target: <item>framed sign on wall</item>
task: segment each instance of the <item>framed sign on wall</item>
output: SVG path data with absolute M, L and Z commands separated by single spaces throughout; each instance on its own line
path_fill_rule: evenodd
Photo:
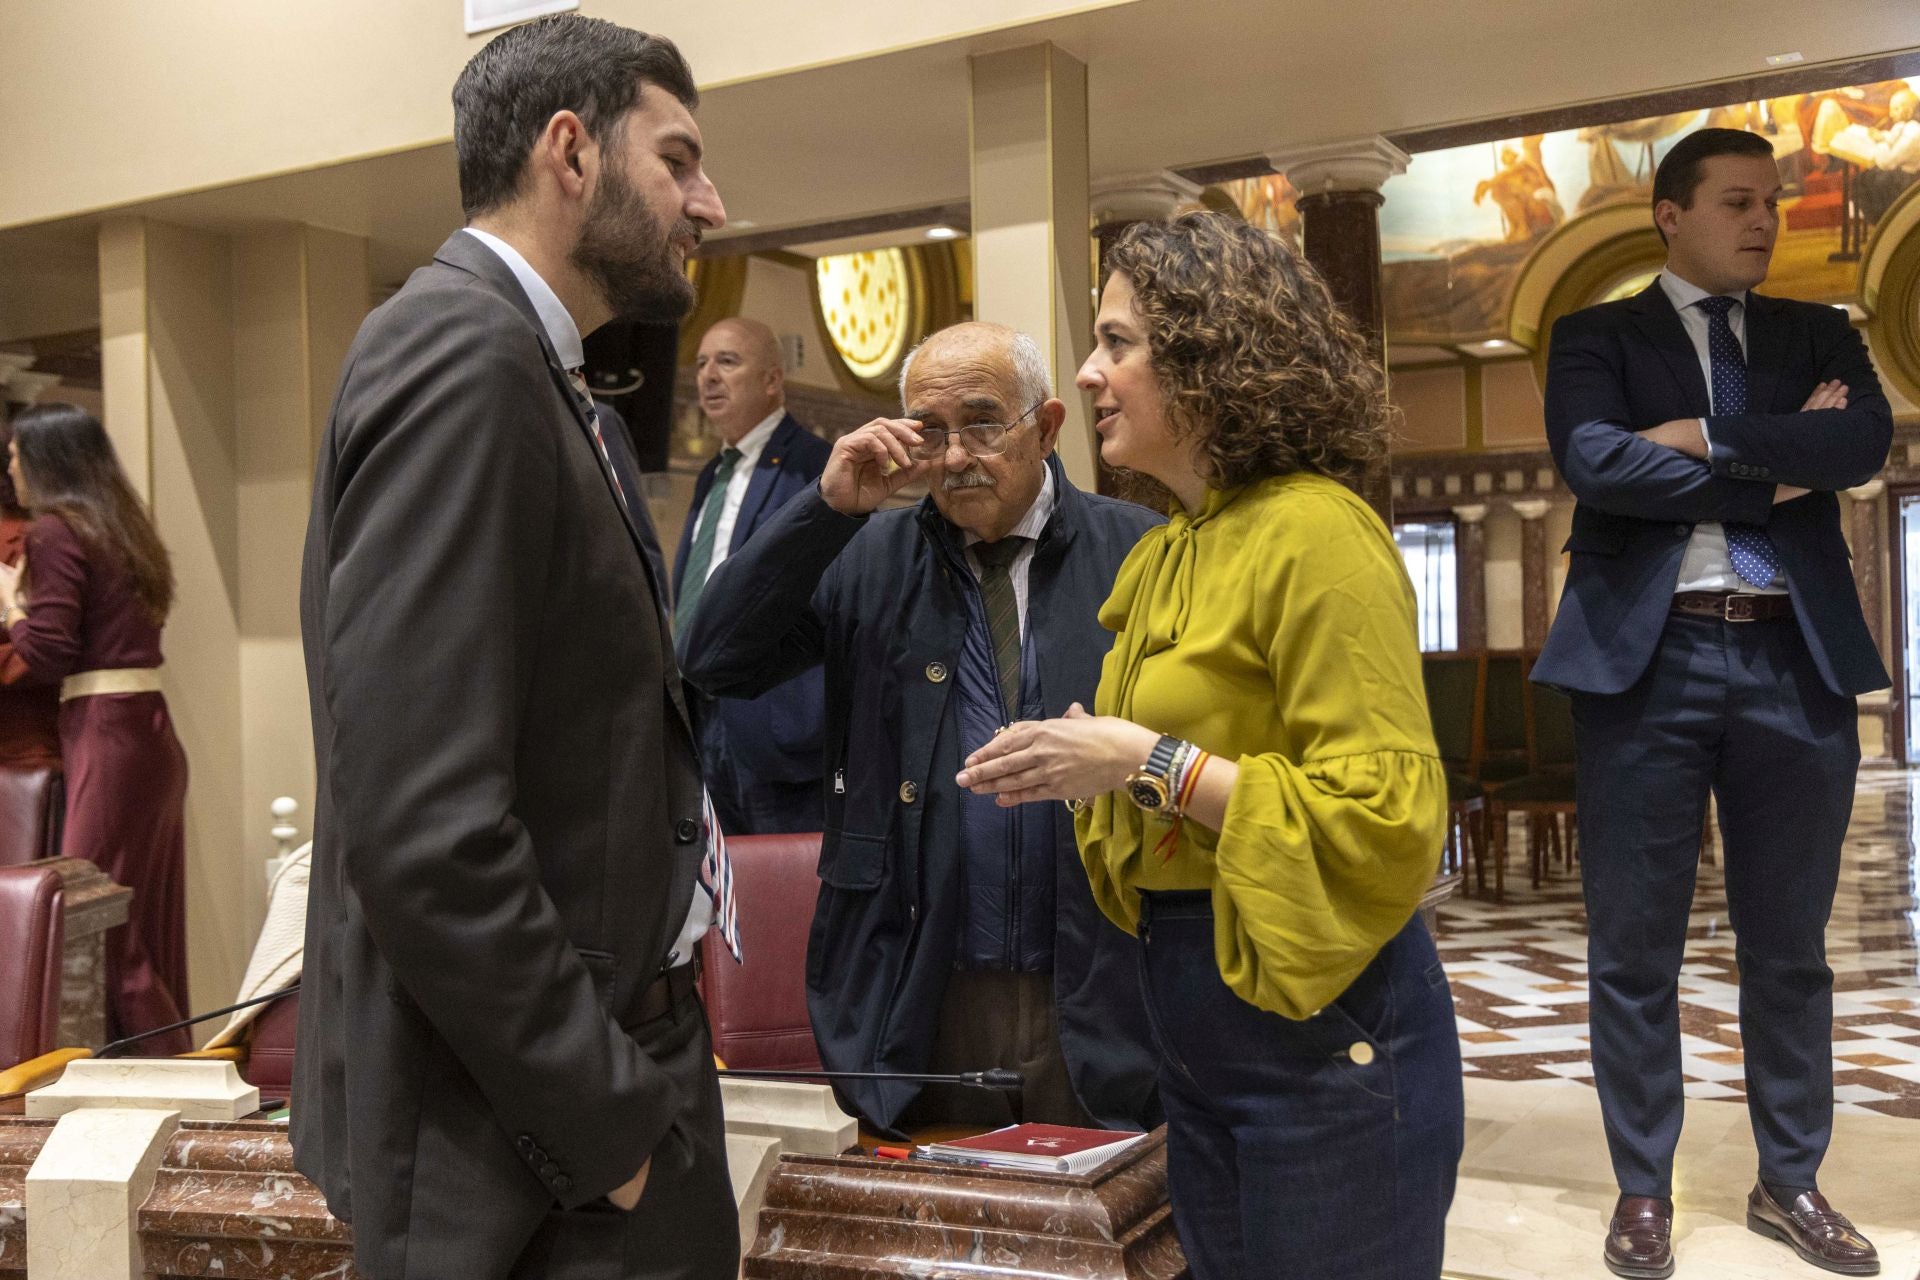
M 545 14 L 578 9 L 580 0 L 464 0 L 465 30 L 469 35 L 507 26 Z

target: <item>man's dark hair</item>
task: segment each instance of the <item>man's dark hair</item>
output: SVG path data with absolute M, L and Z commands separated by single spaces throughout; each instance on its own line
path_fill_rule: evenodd
M 669 38 L 638 32 L 604 20 L 569 13 L 546 16 L 508 30 L 486 44 L 466 65 L 453 87 L 454 137 L 463 210 L 468 219 L 508 202 L 515 194 L 527 159 L 541 131 L 557 112 L 572 109 L 581 119 L 591 137 L 605 148 L 616 138 L 625 114 L 637 103 L 643 85 L 665 89 L 691 110 L 698 105 L 698 92 L 689 65 Z
M 1656 169 L 1652 192 L 1652 205 L 1656 208 L 1661 201 L 1670 200 L 1683 209 L 1691 208 L 1693 197 L 1703 177 L 1704 162 L 1713 157 L 1727 155 L 1773 156 L 1773 147 L 1765 137 L 1747 131 L 1727 128 L 1704 128 L 1685 136 L 1663 158 Z

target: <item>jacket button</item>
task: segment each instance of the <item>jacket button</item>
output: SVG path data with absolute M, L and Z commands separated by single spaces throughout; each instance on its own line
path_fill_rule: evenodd
M 948 670 L 945 664 L 936 661 L 928 664 L 925 670 L 926 678 L 933 683 L 942 683 L 947 679 Z
M 676 826 L 675 833 L 678 843 L 689 844 L 695 840 L 699 832 L 699 824 L 691 818 L 679 820 Z
M 917 785 L 911 781 L 901 783 L 898 794 L 901 801 L 908 804 L 914 803 L 917 798 L 918 790 Z
M 530 1135 L 522 1134 L 517 1139 L 517 1144 L 522 1154 L 532 1154 L 536 1149 L 534 1141 Z
M 1692 526 L 1685 524 L 1676 524 L 1674 527 L 1674 533 L 1679 536 L 1687 536 L 1691 534 L 1692 530 Z
M 573 1181 L 569 1176 L 562 1174 L 552 1178 L 551 1184 L 558 1193 L 565 1194 L 572 1189 Z
M 1371 1044 L 1361 1040 L 1349 1046 L 1348 1053 L 1350 1058 L 1356 1065 L 1363 1066 L 1371 1064 L 1375 1059 L 1375 1050 Z
M 540 1166 L 539 1173 L 542 1178 L 551 1180 L 556 1178 L 559 1173 L 559 1166 L 550 1160 Z

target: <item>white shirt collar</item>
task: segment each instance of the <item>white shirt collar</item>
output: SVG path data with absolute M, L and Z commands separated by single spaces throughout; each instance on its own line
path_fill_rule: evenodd
M 1046 527 L 1056 503 L 1055 482 L 1051 466 L 1046 466 L 1044 474 L 1043 486 L 1025 514 L 1007 536 L 1016 536 L 1037 540 Z M 965 531 L 962 545 L 969 547 L 984 540 L 976 532 Z
M 772 434 L 784 419 L 786 411 L 783 403 L 748 432 L 732 447 L 738 450 L 742 456 L 736 467 L 736 474 L 753 469 Z
M 564 369 L 570 371 L 584 365 L 583 342 L 577 326 L 570 313 L 552 289 L 513 246 L 490 233 L 468 225 L 464 230 L 492 250 L 509 268 L 530 300 Z
M 1668 268 L 1663 267 L 1658 278 L 1661 285 L 1676 312 L 1682 312 L 1706 298 L 1714 295 L 1675 274 Z M 1736 304 L 1743 306 L 1747 298 L 1746 290 L 1724 295 L 1732 298 Z

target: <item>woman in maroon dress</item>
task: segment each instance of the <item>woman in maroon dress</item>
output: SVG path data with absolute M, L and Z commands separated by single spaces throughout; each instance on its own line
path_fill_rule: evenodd
M 59 765 L 58 706 L 58 680 L 38 680 L 13 653 L 10 644 L 0 639 L 0 767 L 24 769 Z M 0 475 L 0 565 L 17 567 L 24 553 L 26 536 L 32 518 L 20 502 L 9 475 Z M 0 414 L 0 456 L 11 450 L 12 429 Z
M 129 923 L 107 933 L 108 1000 L 116 1037 L 133 1034 L 179 1020 L 187 1004 L 183 813 L 188 769 L 160 688 L 160 633 L 174 594 L 168 554 L 118 463 L 99 420 L 73 405 L 51 404 L 24 411 L 14 423 L 9 473 L 22 500 L 36 518 L 27 536 L 23 569 L 0 568 L 0 620 L 15 657 L 36 678 L 61 682 L 59 725 L 68 796 L 63 853 L 92 862 L 134 892 Z M 140 1051 L 151 1056 L 183 1052 L 192 1047 L 185 1030 L 144 1041 Z

